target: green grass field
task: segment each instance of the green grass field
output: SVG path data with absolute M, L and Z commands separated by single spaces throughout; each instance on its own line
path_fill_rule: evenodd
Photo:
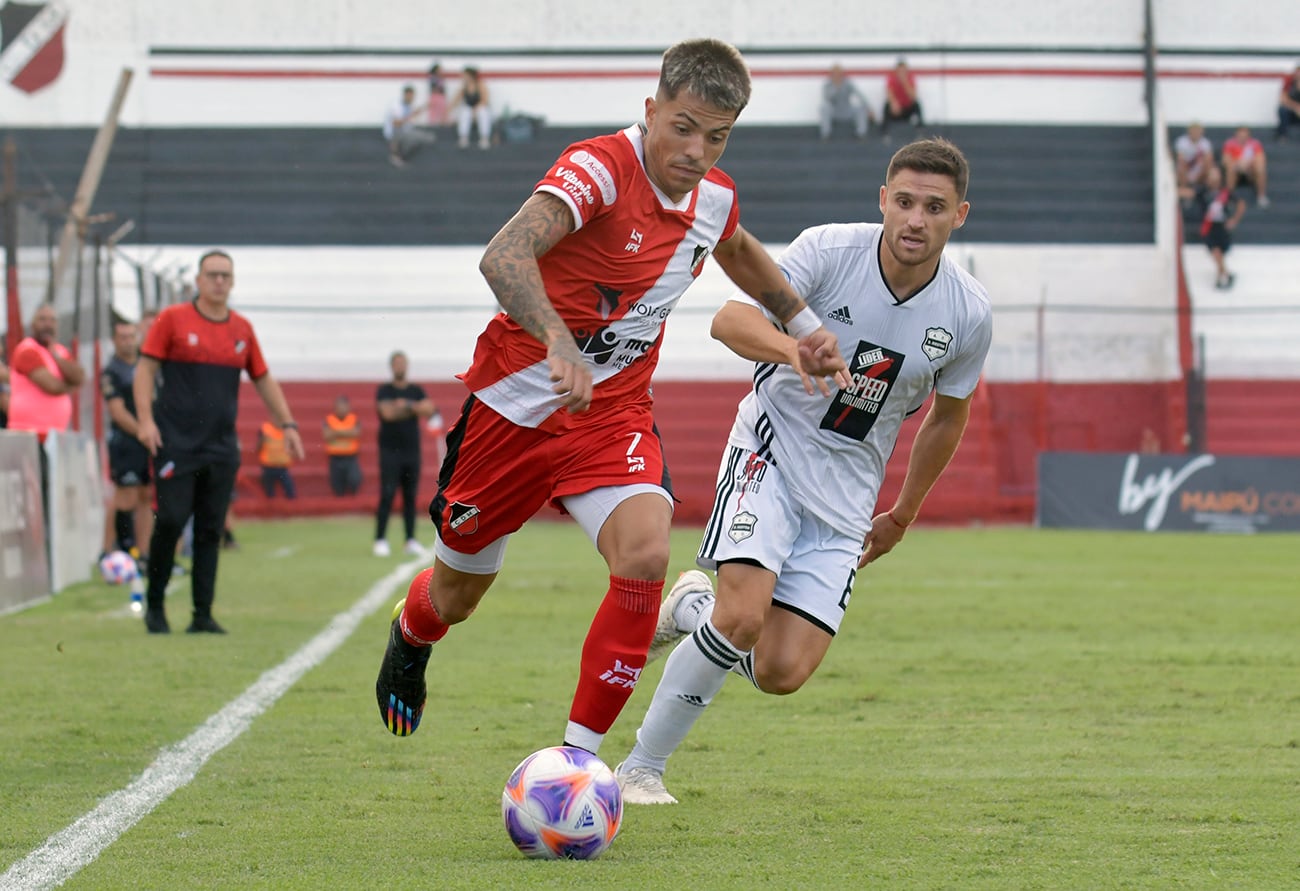
M 382 726 L 372 692 L 389 613 L 384 606 L 180 788 L 67 881 L 65 888 L 298 888 L 923 889 L 1300 888 L 1300 542 L 1293 536 L 1229 537 L 1048 532 L 1028 529 L 913 530 L 898 551 L 863 572 L 842 633 L 810 685 L 790 698 L 765 697 L 733 677 L 670 765 L 668 780 L 679 806 L 629 809 L 618 841 L 600 860 L 584 863 L 527 861 L 510 846 L 499 818 L 499 792 L 511 769 L 527 752 L 560 742 L 583 634 L 605 584 L 604 568 L 574 525 L 535 523 L 514 539 L 506 569 L 478 613 L 439 644 L 430 668 L 431 700 L 418 734 L 396 740 Z M 370 557 L 367 520 L 242 524 L 242 551 L 223 555 L 216 613 L 230 635 L 150 637 L 126 608 L 126 591 L 92 582 L 0 622 L 0 874 L 118 789 L 298 649 L 402 562 Z M 654 665 L 601 751 L 612 767 L 626 752 L 662 667 Z M 674 573 L 690 565 L 699 530 L 676 532 Z M 168 609 L 174 629 L 188 620 L 188 586 L 178 588 Z

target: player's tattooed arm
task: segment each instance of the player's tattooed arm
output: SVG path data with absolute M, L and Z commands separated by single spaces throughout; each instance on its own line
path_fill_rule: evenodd
M 589 407 L 593 390 L 591 371 L 568 328 L 547 295 L 537 260 L 573 230 L 574 220 L 568 205 L 556 195 L 538 192 L 528 199 L 512 219 L 506 223 L 489 244 L 480 263 L 480 269 L 503 309 L 525 331 L 546 346 L 550 380 L 562 406 L 572 412 L 580 412 Z
M 490 242 L 480 263 L 480 269 L 501 306 L 525 331 L 548 346 L 561 336 L 572 339 L 567 328 L 547 297 L 537 260 L 573 230 L 573 216 L 567 205 L 559 197 L 546 193 L 538 193 L 531 196 Z
M 742 227 L 738 227 L 731 238 L 719 244 L 715 252 L 715 258 L 735 284 L 784 322 L 790 320 L 806 305 L 760 243 Z

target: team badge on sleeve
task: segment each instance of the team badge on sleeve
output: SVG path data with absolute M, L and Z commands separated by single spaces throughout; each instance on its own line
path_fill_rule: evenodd
M 952 342 L 953 335 L 945 329 L 937 327 L 933 327 L 926 330 L 922 346 L 923 351 L 931 361 L 935 361 L 946 354 Z

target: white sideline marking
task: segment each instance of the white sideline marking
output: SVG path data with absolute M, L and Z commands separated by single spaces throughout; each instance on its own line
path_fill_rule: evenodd
M 396 587 L 425 561 L 413 560 L 402 564 L 374 584 L 351 608 L 335 616 L 326 628 L 285 661 L 262 674 L 259 679 L 181 742 L 162 749 L 157 758 L 129 785 L 101 800 L 97 806 L 63 830 L 49 837 L 43 844 L 0 876 L 0 889 L 53 889 L 93 862 L 102 851 L 177 790 L 190 782 L 207 760 L 242 734 L 251 724 L 307 672 L 336 650 L 366 617 L 388 601 Z
M 273 559 L 282 559 L 291 556 L 299 549 L 297 545 L 281 547 L 270 553 L 269 557 Z

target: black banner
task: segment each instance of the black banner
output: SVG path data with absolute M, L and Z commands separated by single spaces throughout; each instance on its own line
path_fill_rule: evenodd
M 1205 454 L 1189 455 L 1082 453 L 1058 452 L 1039 455 L 1038 488 L 1038 524 L 1043 527 L 1060 527 L 1143 530 L 1147 531 L 1282 532 L 1300 531 L 1300 458 L 1217 456 Z

